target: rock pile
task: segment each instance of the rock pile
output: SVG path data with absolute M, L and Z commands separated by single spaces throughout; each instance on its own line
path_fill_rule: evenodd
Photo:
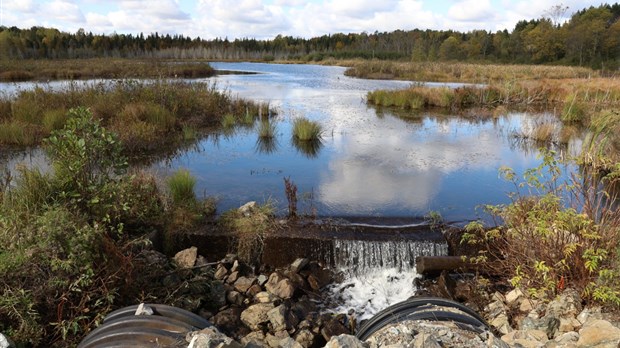
M 614 347 L 620 347 L 620 329 L 617 322 L 615 326 L 608 320 L 610 316 L 602 313 L 600 308 L 582 308 L 581 299 L 578 293 L 571 289 L 567 289 L 559 296 L 548 304 L 543 304 L 528 298 L 519 289 L 510 291 L 506 294 L 496 293 L 492 296 L 492 301 L 485 309 L 485 314 L 489 319 L 489 323 L 502 335 L 501 339 L 512 347 L 543 347 L 547 348 L 562 347 Z
M 332 282 L 332 273 L 320 264 L 304 258 L 297 259 L 289 267 L 266 274 L 255 274 L 251 268 L 243 264 L 233 255 L 229 255 L 215 267 L 214 278 L 224 284 L 225 304 L 208 319 L 225 334 L 238 340 L 243 346 L 262 347 L 321 347 L 333 337 L 345 333 L 351 333 L 352 326 L 345 315 L 336 316 L 328 314 L 321 315 L 317 304 L 321 301 L 320 290 Z

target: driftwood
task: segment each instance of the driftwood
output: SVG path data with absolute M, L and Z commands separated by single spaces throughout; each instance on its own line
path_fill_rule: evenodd
M 460 256 L 422 256 L 416 258 L 416 267 L 417 273 L 426 275 L 433 274 L 438 274 L 445 270 L 449 271 L 460 270 L 464 271 L 476 269 L 477 265 L 471 263 L 466 261 Z

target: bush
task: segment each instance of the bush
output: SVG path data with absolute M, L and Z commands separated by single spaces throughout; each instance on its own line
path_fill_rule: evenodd
M 249 208 L 245 213 L 238 210 L 232 210 L 224 213 L 221 219 L 225 229 L 229 231 L 235 236 L 236 242 L 236 252 L 241 260 L 250 264 L 260 264 L 261 261 L 265 237 L 276 225 L 273 218 L 273 205 L 269 202 L 263 205 L 256 205 Z
M 567 201 L 567 196 L 580 197 L 584 195 L 574 195 L 585 189 L 573 183 L 569 184 L 559 182 L 561 172 L 553 152 L 543 152 L 544 162 L 538 167 L 527 171 L 524 176 L 526 182 L 519 182 L 514 172 L 508 168 L 503 168 L 501 172 L 506 179 L 515 183 L 517 188 L 530 188 L 529 194 L 524 194 L 518 190 L 511 195 L 512 203 L 498 206 L 487 206 L 486 210 L 504 223 L 500 227 L 485 229 L 480 222 L 470 223 L 461 241 L 481 247 L 480 255 L 472 258 L 472 262 L 479 262 L 494 274 L 507 275 L 512 285 L 526 290 L 531 296 L 546 300 L 551 299 L 565 288 L 572 287 L 581 292 L 584 297 L 620 306 L 620 284 L 617 280 L 620 275 L 617 252 L 619 239 L 617 232 L 619 224 L 618 214 L 615 210 L 606 212 L 614 215 L 601 219 L 601 210 L 587 210 L 588 205 L 581 201 L 581 212 Z

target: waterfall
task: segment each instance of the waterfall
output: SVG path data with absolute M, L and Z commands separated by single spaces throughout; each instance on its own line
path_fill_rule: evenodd
M 328 311 L 340 313 L 354 312 L 358 320 L 368 319 L 381 310 L 391 305 L 405 300 L 415 294 L 414 280 L 418 275 L 415 270 L 415 259 L 419 256 L 436 256 L 449 254 L 446 242 L 410 240 L 389 240 L 381 241 L 359 240 L 335 240 L 333 250 L 333 264 L 343 275 L 345 280 L 328 288 L 333 302 Z
M 414 269 L 416 256 L 428 256 L 447 255 L 448 249 L 446 242 L 424 241 L 394 240 L 380 241 L 358 240 L 334 240 L 334 264 L 337 269 L 349 270 L 347 272 L 358 274 L 363 274 L 373 270 L 394 268 L 405 273 Z

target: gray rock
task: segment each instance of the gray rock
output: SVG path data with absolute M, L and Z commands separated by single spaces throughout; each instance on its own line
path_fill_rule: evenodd
M 333 317 L 328 321 L 324 324 L 320 331 L 321 334 L 325 340 L 329 342 L 330 339 L 334 336 L 338 336 L 344 334 L 350 334 L 349 330 L 340 322 L 338 317 Z
M 257 282 L 260 286 L 264 286 L 266 282 L 267 282 L 269 278 L 265 275 L 262 274 L 257 277 Z
M 266 324 L 269 320 L 267 313 L 275 306 L 271 303 L 259 303 L 251 306 L 242 312 L 240 317 L 241 321 L 254 331 L 257 331 L 261 329 L 261 324 Z
M 182 250 L 175 254 L 174 259 L 175 263 L 181 268 L 190 268 L 194 266 L 196 262 L 197 258 L 197 247 L 190 247 L 190 248 Z
M 154 314 L 154 310 L 149 306 L 144 304 L 145 303 L 140 303 L 135 312 L 134 315 L 152 315 Z
M 509 320 L 507 315 L 503 313 L 498 315 L 490 321 L 490 325 L 496 328 L 496 329 L 500 334 L 505 335 L 514 330 L 512 328 L 510 325 Z
M 15 345 L 11 339 L 7 336 L 3 335 L 5 334 L 0 333 L 0 348 L 14 348 L 15 346 Z
M 518 288 L 512 290 L 506 294 L 505 298 L 508 305 L 517 304 L 517 301 L 520 301 L 524 296 L 523 292 L 519 289 Z
M 346 334 L 342 334 L 340 335 L 332 337 L 325 346 L 325 348 L 369 348 L 369 344 L 362 342 L 354 336 Z
M 528 348 L 542 347 L 548 340 L 548 338 L 545 332 L 540 330 L 516 330 L 502 336 L 502 341 L 506 342 L 511 346 L 515 346 L 519 345 Z
M 560 320 L 558 318 L 551 316 L 546 316 L 539 319 L 535 319 L 530 317 L 526 317 L 522 320 L 520 325 L 520 329 L 525 331 L 530 330 L 540 330 L 546 333 L 548 338 L 550 339 L 554 338 L 560 324 Z
M 555 342 L 560 346 L 564 346 L 569 344 L 570 343 L 575 343 L 577 342 L 579 338 L 579 334 L 576 332 L 569 332 L 562 334 L 555 338 L 554 341 Z
M 290 337 L 282 339 L 278 343 L 278 347 L 283 348 L 304 348 L 302 345 L 292 338 Z
M 242 214 L 247 217 L 251 215 L 254 210 L 256 209 L 257 204 L 255 201 L 251 201 L 246 203 L 245 204 L 238 208 L 238 212 Z
M 308 265 L 309 261 L 309 259 L 305 258 L 298 258 L 291 264 L 290 269 L 292 273 L 299 273 L 302 269 Z
M 188 340 L 190 344 L 189 344 L 188 348 L 242 348 L 242 345 L 231 338 L 225 335 L 218 330 L 214 327 L 210 327 L 197 332 L 192 332 L 187 334 L 186 340 Z
M 574 318 L 582 311 L 581 298 L 579 294 L 576 290 L 572 289 L 566 289 L 562 294 L 557 297 L 547 305 L 547 315 L 551 314 L 556 317 L 561 318 Z

